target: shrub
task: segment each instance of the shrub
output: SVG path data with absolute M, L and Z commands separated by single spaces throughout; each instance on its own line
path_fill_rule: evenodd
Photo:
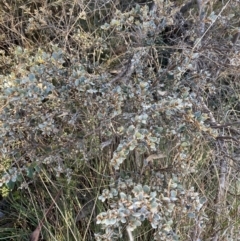
M 216 220 L 223 220 L 207 210 L 207 206 L 218 212 L 222 209 L 213 203 L 214 196 L 218 203 L 223 203 L 228 198 L 223 189 L 232 188 L 226 175 L 226 171 L 234 180 L 239 177 L 230 168 L 226 158 L 234 159 L 231 153 L 236 148 L 236 130 L 229 127 L 238 120 L 237 109 L 229 118 L 223 115 L 236 105 L 239 89 L 237 68 L 238 58 L 236 32 L 228 31 L 229 36 L 221 36 L 224 26 L 236 27 L 236 16 L 228 12 L 221 16 L 222 10 L 231 8 L 228 3 L 221 8 L 217 5 L 211 5 L 220 13 L 208 12 L 204 4 L 198 6 L 186 4 L 176 6 L 170 2 L 153 1 L 149 6 L 134 4 L 129 7 L 111 1 L 102 5 L 93 5 L 90 1 L 87 9 L 83 0 L 78 6 L 75 1 L 62 3 L 51 1 L 47 6 L 32 2 L 28 6 L 19 1 L 20 10 L 14 9 L 21 19 L 28 22 L 24 41 L 13 48 L 2 51 L 1 63 L 7 63 L 8 67 L 1 76 L 1 102 L 2 106 L 0 114 L 1 132 L 0 140 L 2 165 L 1 170 L 1 185 L 10 190 L 17 188 L 31 188 L 30 184 L 42 176 L 42 171 L 47 169 L 54 181 L 63 175 L 69 183 L 73 183 L 72 176 L 83 173 L 81 167 L 86 166 L 98 173 L 106 174 L 104 178 L 105 187 L 97 186 L 102 190 L 98 198 L 104 204 L 96 219 L 97 224 L 102 224 L 103 232 L 94 231 L 96 240 L 112 240 L 124 238 L 122 230 L 126 229 L 130 240 L 139 233 L 139 226 L 152 227 L 154 240 L 186 240 L 190 237 L 194 240 L 206 239 L 213 235 L 216 239 L 217 235 L 207 225 L 212 222 L 217 227 Z M 209 166 L 218 170 L 220 187 L 212 192 L 211 187 L 217 184 L 217 178 L 210 178 L 212 170 Z M 27 47 L 25 43 L 35 38 L 42 42 L 42 46 Z M 209 184 L 204 179 L 206 166 L 209 171 L 207 177 Z M 96 7 L 96 14 L 87 14 Z M 227 128 L 230 134 L 226 135 L 223 128 Z M 3 19 L 9 11 L 4 9 Z M 193 17 L 199 14 L 198 21 Z M 50 16 L 53 11 L 57 17 Z M 189 12 L 192 6 L 193 16 Z M 8 28 L 8 21 L 3 29 Z M 231 145 L 224 141 L 231 140 Z M 43 29 L 45 25 L 52 28 Z M 61 29 L 66 32 L 58 34 Z M 221 154 L 224 158 L 216 157 Z

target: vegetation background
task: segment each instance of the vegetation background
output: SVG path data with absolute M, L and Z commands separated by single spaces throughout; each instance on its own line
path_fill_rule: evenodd
M 240 151 L 239 143 L 240 109 L 240 41 L 240 0 L 183 0 L 179 1 L 161 0 L 110 0 L 106 1 L 96 0 L 0 0 L 0 144 L 1 148 L 0 177 L 0 240 L 38 241 L 117 240 L 141 241 L 156 240 L 231 241 L 240 240 L 239 226 L 240 184 L 239 173 Z

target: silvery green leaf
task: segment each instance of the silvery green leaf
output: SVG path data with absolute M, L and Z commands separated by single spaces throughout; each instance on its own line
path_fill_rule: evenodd
M 110 25 L 107 23 L 106 23 L 100 27 L 102 28 L 100 29 L 107 30 L 110 28 Z
M 176 188 L 178 187 L 178 184 L 176 183 L 171 183 L 170 187 L 175 189 Z
M 140 82 L 140 84 L 139 84 L 142 89 L 146 88 L 146 86 L 147 88 L 149 84 L 147 83 L 149 82 Z
M 161 216 L 157 213 L 154 213 L 153 218 L 154 221 L 158 221 L 161 220 Z
M 41 129 L 43 129 L 45 126 L 45 124 L 40 124 L 37 126 Z
M 16 49 L 15 47 L 15 52 L 18 54 L 22 54 L 23 52 L 23 51 L 22 47 L 18 45 Z
M 167 206 L 169 212 L 172 212 L 175 206 L 175 204 L 173 203 L 168 203 Z
M 188 217 L 191 218 L 195 218 L 195 213 L 188 213 Z
M 157 192 L 155 191 L 153 192 L 151 192 L 150 195 L 151 198 L 155 198 L 157 196 Z
M 95 89 L 90 89 L 86 91 L 88 92 L 86 93 L 92 93 L 90 94 L 95 93 L 99 91 Z
M 199 201 L 202 205 L 203 204 L 207 202 L 207 198 L 205 197 L 201 197 Z
M 152 221 L 151 224 L 152 228 L 155 229 L 158 227 L 158 222 L 156 222 Z
M 169 232 L 172 230 L 171 226 L 168 226 L 168 225 L 163 228 L 164 231 Z
M 141 185 L 138 185 L 134 187 L 133 191 L 136 193 L 138 193 L 142 191 L 143 190 Z
M 139 218 L 142 214 L 138 212 L 136 212 L 131 215 L 134 217 Z
M 202 114 L 201 111 L 198 111 L 194 113 L 194 117 L 197 119 L 201 117 Z
M 135 220 L 134 223 L 135 226 L 138 227 L 136 226 L 141 226 L 141 222 L 139 220 Z
M 127 218 L 121 217 L 120 219 L 121 223 L 126 223 L 127 220 L 125 219 Z
M 61 53 L 59 52 L 53 52 L 52 54 L 52 58 L 55 60 L 57 60 L 61 57 Z
M 120 193 L 120 198 L 126 200 L 127 200 L 127 195 L 125 193 L 121 192 Z
M 30 81 L 34 81 L 35 79 L 35 74 L 34 73 L 30 73 L 28 76 L 28 77 Z
M 171 201 L 173 201 L 173 202 L 178 200 L 179 199 L 175 197 L 171 197 Z
M 190 145 L 190 143 L 186 142 L 182 142 L 181 145 L 182 147 L 186 147 Z
M 151 204 L 150 208 L 151 212 L 155 213 L 156 212 L 158 211 L 158 203 L 154 201 L 155 202 L 151 202 Z
M 150 191 L 150 187 L 146 185 L 143 186 L 143 191 L 148 194 Z
M 148 141 L 149 139 L 150 141 L 155 143 L 158 142 L 158 138 L 156 137 L 150 137 L 152 136 L 148 137 Z
M 170 194 L 171 196 L 171 198 L 175 198 L 177 196 L 177 192 L 175 190 L 171 190 Z
M 75 81 L 75 86 L 78 86 L 80 82 L 79 78 L 78 80 L 77 78 Z
M 134 125 L 130 125 L 127 130 L 127 134 L 129 135 L 134 133 L 135 129 L 135 126 Z
M 118 164 L 122 164 L 123 162 L 126 158 L 127 157 L 120 157 L 116 159 L 116 160 Z
M 112 19 L 110 23 L 110 26 L 120 26 L 120 24 L 121 24 L 119 20 L 113 19 Z
M 144 139 L 145 136 L 141 134 L 138 132 L 136 132 L 135 135 L 136 138 L 141 140 Z
M 117 196 L 118 194 L 118 193 L 117 189 L 113 188 L 110 189 L 112 190 L 110 190 L 113 196 Z
M 162 200 L 166 202 L 170 202 L 171 201 L 169 197 L 164 197 L 163 195 Z

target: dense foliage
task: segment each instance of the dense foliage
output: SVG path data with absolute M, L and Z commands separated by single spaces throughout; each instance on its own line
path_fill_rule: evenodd
M 4 231 L 2 236 L 11 241 L 14 233 L 27 229 L 29 235 L 38 225 L 43 240 L 220 240 L 236 240 L 239 235 L 239 199 L 239 179 L 238 168 L 239 138 L 240 84 L 238 67 L 240 63 L 239 22 L 239 1 L 162 1 L 73 1 L 19 1 L 0 2 L 0 85 L 1 89 L 0 134 L 1 160 L 0 169 L 2 201 L 0 207 L 0 224 Z M 34 213 L 23 212 L 28 221 L 21 227 L 16 219 L 8 221 L 14 212 L 20 212 L 29 196 Z M 20 234 L 15 240 L 28 240 L 27 234 Z M 68 232 L 56 233 L 58 226 L 67 228 Z M 53 198 L 60 188 L 61 198 Z M 36 200 L 39 195 L 43 201 Z

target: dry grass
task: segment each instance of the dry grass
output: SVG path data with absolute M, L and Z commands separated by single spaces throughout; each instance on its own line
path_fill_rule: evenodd
M 37 236 L 30 241 L 43 240 L 51 241 L 56 240 L 97 240 L 94 234 L 102 232 L 101 226 L 96 224 L 98 214 L 116 208 L 123 201 L 114 197 L 105 202 L 99 200 L 103 190 L 118 185 L 119 181 L 130 178 L 137 184 L 149 185 L 154 190 L 159 185 L 164 196 L 170 193 L 172 181 L 177 177 L 179 187 L 183 187 L 185 193 L 178 197 L 174 211 L 166 211 L 164 204 L 159 211 L 163 217 L 172 221 L 172 232 L 176 233 L 180 240 L 207 240 L 222 241 L 239 240 L 239 141 L 240 85 L 238 69 L 239 63 L 239 40 L 236 40 L 239 17 L 239 6 L 233 0 L 222 4 L 215 2 L 204 7 L 206 30 L 204 37 L 199 35 L 199 6 L 195 5 L 193 11 L 189 9 L 181 16 L 176 14 L 181 8 L 180 1 L 178 6 L 170 3 L 165 6 L 159 1 L 155 1 L 158 10 L 154 18 L 144 6 L 146 1 L 88 1 L 84 0 L 50 1 L 10 1 L 0 2 L 0 72 L 1 90 L 4 94 L 4 78 L 14 79 L 26 77 L 33 66 L 44 64 L 50 68 L 55 67 L 70 73 L 81 64 L 86 72 L 85 77 L 95 83 L 90 87 L 107 91 L 103 93 L 94 92 L 83 98 L 74 90 L 68 95 L 70 99 L 57 103 L 60 93 L 51 93 L 52 99 L 44 105 L 50 113 L 64 107 L 58 117 L 63 131 L 57 144 L 46 134 L 35 140 L 38 145 L 34 151 L 32 143 L 23 139 L 6 147 L 1 145 L 1 174 L 11 167 L 21 167 L 22 162 L 28 160 L 29 171 L 38 155 L 62 155 L 65 167 L 73 169 L 70 183 L 63 174 L 56 178 L 54 166 L 46 164 L 41 165 L 41 172 L 22 177 L 27 184 L 25 189 L 3 185 L 1 189 L 0 218 L 0 240 L 28 240 L 31 233 L 38 227 Z M 129 232 L 128 223 L 122 225 L 122 236 L 116 240 L 159 240 L 176 240 L 173 235 L 157 237 L 156 232 L 146 219 L 139 228 Z M 137 122 L 135 117 L 142 118 L 143 110 L 148 113 L 149 123 L 139 122 L 140 129 L 146 128 L 149 132 L 145 136 L 136 148 L 131 146 L 133 142 L 129 127 Z M 43 53 L 55 53 L 56 45 L 63 51 L 63 63 L 53 63 L 35 58 Z M 69 108 L 81 120 L 71 127 L 64 117 Z M 160 139 L 155 151 L 151 147 L 151 137 L 155 137 L 155 126 L 161 126 Z M 112 165 L 119 160 L 114 157 L 131 148 L 119 170 Z M 79 140 L 79 151 L 72 156 L 57 150 L 65 145 L 72 151 Z M 13 95 L 2 100 L 1 117 L 6 108 L 11 108 L 11 99 Z M 152 32 L 149 24 L 146 33 L 143 26 L 152 18 L 159 27 Z M 191 195 L 196 195 L 200 200 L 204 200 L 201 209 L 193 211 L 197 205 Z M 9 158 L 12 150 L 19 150 L 20 159 Z M 55 83 L 56 90 L 66 80 L 60 76 Z M 210 13 L 212 8 L 217 14 L 221 13 L 216 22 Z M 123 111 L 113 116 L 113 108 L 119 108 Z M 142 104 L 154 106 L 155 111 L 145 108 Z M 150 86 L 149 93 L 143 89 L 145 84 Z M 26 127 L 17 122 L 19 130 Z M 160 18 L 165 15 L 165 27 Z M 142 15 L 146 14 L 144 21 L 139 14 L 140 9 Z M 152 154 L 159 157 L 151 160 Z M 155 8 L 149 0 L 148 6 Z M 130 188 L 127 195 L 133 195 Z M 136 12 L 130 12 L 135 6 Z M 68 80 L 74 75 L 68 74 Z M 198 47 L 199 38 L 203 37 Z M 156 175 L 164 176 L 161 180 Z M 191 102 L 192 108 L 186 105 Z M 1 129 L 4 123 L 1 118 Z M 19 47 L 26 50 L 21 52 Z M 136 6 L 138 2 L 142 8 Z M 197 216 L 190 217 L 192 213 Z

